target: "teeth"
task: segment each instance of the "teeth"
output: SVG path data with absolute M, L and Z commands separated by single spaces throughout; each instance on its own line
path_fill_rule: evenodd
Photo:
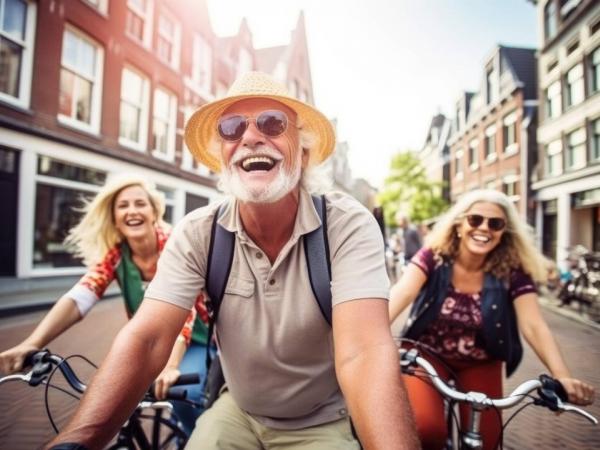
M 242 168 L 245 170 L 250 170 L 251 166 L 254 164 L 267 164 L 270 169 L 273 165 L 274 167 L 275 162 L 272 158 L 265 156 L 254 156 L 246 159 L 242 161 Z
M 131 220 L 126 222 L 126 225 L 132 226 L 139 225 L 143 223 L 143 221 L 139 220 Z
M 472 235 L 472 238 L 477 241 L 479 242 L 486 243 L 490 241 L 491 240 L 489 237 L 478 235 Z

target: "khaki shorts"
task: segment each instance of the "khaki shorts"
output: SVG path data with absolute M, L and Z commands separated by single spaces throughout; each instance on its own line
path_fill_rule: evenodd
M 297 449 L 308 450 L 321 450 L 325 449 L 340 450 L 360 450 L 360 445 L 353 436 L 349 419 L 345 418 L 337 421 L 316 426 L 297 430 L 277 430 L 266 426 L 257 421 L 250 415 L 239 408 L 235 403 L 229 392 L 225 391 L 219 398 L 212 407 L 203 413 L 196 422 L 196 426 L 187 444 L 186 449 L 191 450 L 246 450 L 261 449 L 276 450 L 280 449 L 291 450 Z

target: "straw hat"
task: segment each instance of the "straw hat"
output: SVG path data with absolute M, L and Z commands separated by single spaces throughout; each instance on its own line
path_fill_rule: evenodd
M 335 136 L 333 128 L 329 120 L 320 112 L 311 106 L 290 96 L 284 86 L 277 82 L 269 75 L 259 72 L 247 72 L 234 82 L 225 97 L 200 107 L 187 122 L 185 130 L 185 141 L 189 149 L 196 159 L 215 172 L 219 172 L 221 168 L 221 157 L 209 148 L 211 141 L 217 134 L 217 121 L 227 107 L 241 100 L 249 98 L 268 98 L 282 103 L 296 112 L 302 124 L 302 128 L 309 130 L 316 136 L 316 144 L 311 150 L 311 161 L 319 163 L 325 160 L 334 150 L 335 142 Z

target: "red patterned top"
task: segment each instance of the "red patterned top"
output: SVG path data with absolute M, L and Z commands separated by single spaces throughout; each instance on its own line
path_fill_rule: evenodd
M 419 341 L 426 345 L 433 351 L 446 359 L 463 360 L 487 360 L 489 357 L 481 340 L 479 331 L 482 329 L 481 292 L 475 293 L 465 293 L 458 291 L 450 282 L 446 296 L 437 319 L 431 323 L 420 337 Z M 521 270 L 515 270 L 511 275 L 508 291 L 510 301 L 514 301 L 518 297 L 527 293 L 536 292 L 536 288 L 532 278 Z M 431 249 L 423 248 L 412 258 L 411 263 L 417 265 L 427 276 L 443 262 L 435 257 Z
M 85 315 L 97 301 L 101 299 L 108 287 L 116 276 L 116 270 L 122 260 L 121 246 L 118 244 L 109 250 L 103 260 L 91 267 L 87 271 L 78 282 L 66 295 L 74 300 L 82 315 Z M 192 335 L 193 326 L 197 315 L 204 323 L 208 323 L 208 316 L 204 301 L 204 295 L 201 293 L 197 298 L 195 306 L 190 312 L 182 329 L 180 334 L 189 346 Z M 166 243 L 169 236 L 168 232 L 157 226 L 156 231 L 159 255 L 161 253 Z M 131 312 L 127 311 L 128 317 L 131 318 Z

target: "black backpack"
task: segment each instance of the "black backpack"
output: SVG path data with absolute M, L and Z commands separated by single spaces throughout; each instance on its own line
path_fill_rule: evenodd
M 218 209 L 213 219 L 211 231 L 206 279 L 206 291 L 209 297 L 206 304 L 209 315 L 208 342 L 212 339 L 215 325 L 230 273 L 235 245 L 235 235 L 218 224 L 218 219 L 226 212 L 224 203 Z M 312 290 L 324 318 L 330 326 L 332 322 L 331 269 L 327 232 L 326 201 L 324 196 L 311 196 L 322 225 L 303 237 L 309 277 Z M 206 354 L 207 380 L 205 390 L 205 408 L 209 407 L 218 396 L 219 391 L 224 381 L 218 355 L 213 362 L 209 350 Z

